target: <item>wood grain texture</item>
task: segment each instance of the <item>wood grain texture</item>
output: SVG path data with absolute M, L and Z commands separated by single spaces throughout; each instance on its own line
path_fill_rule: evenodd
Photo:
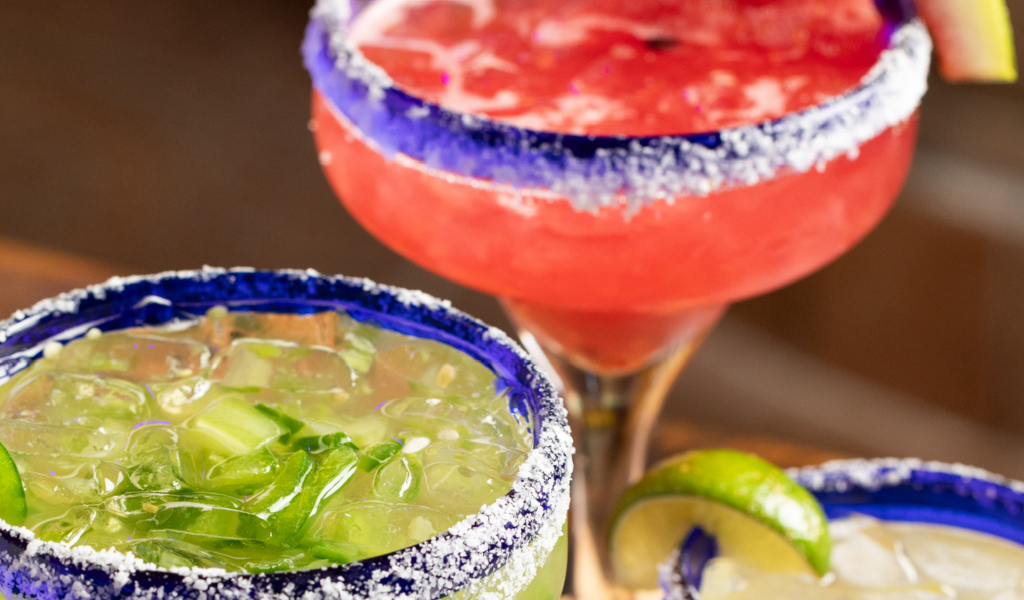
M 89 259 L 58 251 L 28 244 L 0 236 L 0 318 L 4 318 L 19 309 L 27 307 L 38 301 L 72 289 L 104 281 L 118 272 L 114 267 Z

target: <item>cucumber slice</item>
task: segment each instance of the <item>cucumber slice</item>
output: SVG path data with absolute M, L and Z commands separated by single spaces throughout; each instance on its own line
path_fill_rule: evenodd
M 306 547 L 305 550 L 317 558 L 325 559 L 337 564 L 345 564 L 359 560 L 365 555 L 365 550 L 353 544 L 341 542 L 328 541 L 324 540 Z
M 249 508 L 250 512 L 267 523 L 267 529 L 254 532 L 257 538 L 263 541 L 277 544 L 284 543 L 300 531 L 308 518 L 313 504 L 303 500 L 307 488 L 313 480 L 317 467 L 316 461 L 306 452 L 297 452 L 290 456 L 272 484 L 252 500 Z
M 321 458 L 320 463 L 312 482 L 304 493 L 306 497 L 304 501 L 311 504 L 309 516 L 314 516 L 328 500 L 344 487 L 355 473 L 358 460 L 358 455 L 355 449 L 348 445 L 327 451 Z
M 268 448 L 264 447 L 252 453 L 229 458 L 213 466 L 208 473 L 206 483 L 208 487 L 217 490 L 233 489 L 243 494 L 258 489 L 272 480 L 278 468 L 279 464 L 275 456 Z
M 259 358 L 255 353 L 240 351 L 233 351 L 234 357 L 227 371 L 222 378 L 220 382 L 223 387 L 239 390 L 257 390 L 269 387 L 274 375 L 274 366 L 270 360 Z
M 281 346 L 271 343 L 247 342 L 245 346 L 247 349 L 261 359 L 278 358 L 283 355 L 283 350 Z
M 288 415 L 274 409 L 263 404 L 257 404 L 254 408 L 274 420 L 280 426 L 288 431 L 290 436 L 297 433 L 305 427 L 303 422 Z
M 288 432 L 276 421 L 258 410 L 240 397 L 230 396 L 217 402 L 191 419 L 186 424 L 186 430 L 197 444 L 204 447 L 214 454 L 228 457 L 251 453 Z
M 359 461 L 359 467 L 361 471 L 368 472 L 372 471 L 382 464 L 390 460 L 401 450 L 402 446 L 399 442 L 391 441 L 373 444 L 364 449 Z
M 283 546 L 300 536 L 307 521 L 351 479 L 357 468 L 358 454 L 352 447 L 344 446 L 323 452 L 319 462 L 312 459 L 308 453 L 301 451 L 291 456 L 272 485 L 254 501 L 250 509 L 253 514 L 266 521 L 268 525 L 266 532 L 254 531 L 254 535 L 263 541 Z
M 307 481 L 316 469 L 316 463 L 306 452 L 297 452 L 290 456 L 272 484 L 251 501 L 249 511 L 263 518 L 268 518 L 280 512 L 285 507 L 301 496 Z
M 9 524 L 18 526 L 23 525 L 27 515 L 27 505 L 22 481 L 16 465 L 5 447 L 0 443 L 0 518 Z
M 349 436 L 343 432 L 338 432 L 329 434 L 317 436 L 308 436 L 296 439 L 292 444 L 292 450 L 304 450 L 312 454 L 317 455 L 329 450 L 344 448 L 358 449 Z

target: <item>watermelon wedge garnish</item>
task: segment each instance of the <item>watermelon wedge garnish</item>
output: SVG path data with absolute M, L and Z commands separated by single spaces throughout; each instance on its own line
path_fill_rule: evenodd
M 1017 78 L 1014 43 L 1009 11 L 1005 0 L 916 0 L 917 11 L 931 32 L 939 58 L 940 72 L 946 80 L 957 82 L 1014 82 Z

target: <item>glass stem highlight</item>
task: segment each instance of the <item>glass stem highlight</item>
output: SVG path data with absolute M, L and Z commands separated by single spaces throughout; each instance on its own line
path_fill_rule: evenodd
M 694 310 L 693 327 L 687 327 L 688 335 L 676 339 L 648 364 L 629 373 L 606 374 L 583 368 L 539 340 L 528 328 L 522 328 L 519 335 L 532 353 L 542 352 L 562 382 L 576 449 L 570 524 L 570 584 L 567 592 L 578 599 L 596 600 L 627 599 L 631 597 L 629 592 L 615 585 L 607 543 L 609 520 L 617 499 L 627 486 L 640 478 L 647 467 L 647 454 L 653 429 L 672 383 L 724 311 L 724 306 Z M 506 309 L 515 306 L 506 301 Z M 509 310 L 514 319 L 517 311 Z

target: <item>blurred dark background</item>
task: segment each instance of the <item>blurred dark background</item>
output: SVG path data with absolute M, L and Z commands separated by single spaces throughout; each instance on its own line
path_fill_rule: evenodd
M 8 272 L 0 303 L 4 314 L 66 287 L 121 274 L 203 266 L 311 267 L 426 290 L 487 321 L 509 328 L 494 300 L 428 274 L 388 251 L 360 228 L 339 205 L 320 172 L 307 123 L 310 84 L 297 52 L 311 0 L 184 0 L 153 3 L 8 0 L 0 9 L 0 270 Z M 860 246 L 821 272 L 784 290 L 736 305 L 672 391 L 667 413 L 687 431 L 725 442 L 742 435 L 749 444 L 781 438 L 799 446 L 860 455 L 904 455 L 968 462 L 1024 479 L 1024 142 L 1024 86 L 952 86 L 935 79 L 924 103 L 920 147 L 907 187 L 890 216 Z M 1024 0 L 1009 0 L 1018 25 L 1018 48 L 1024 47 Z

